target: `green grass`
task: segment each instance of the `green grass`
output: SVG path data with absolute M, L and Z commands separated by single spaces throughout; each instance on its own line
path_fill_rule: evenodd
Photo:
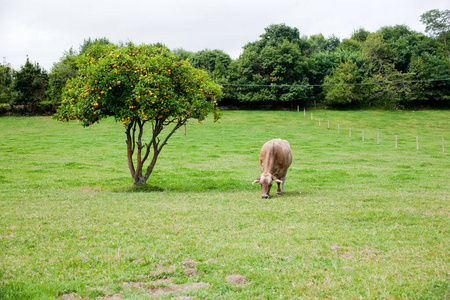
M 185 137 L 182 129 L 173 136 L 163 151 L 146 187 L 133 188 L 127 165 L 124 128 L 111 119 L 88 128 L 72 123 L 60 123 L 44 117 L 22 118 L 2 117 L 0 124 L 0 299 L 52 299 L 68 293 L 91 299 L 119 294 L 125 299 L 147 299 L 152 288 L 166 288 L 171 284 L 155 280 L 167 277 L 179 286 L 187 283 L 206 282 L 210 287 L 162 294 L 163 300 L 179 295 L 190 295 L 200 299 L 318 299 L 445 299 L 450 297 L 450 208 L 450 113 L 446 111 L 392 112 L 364 111 L 313 111 L 314 120 L 300 112 L 225 111 L 221 122 L 189 123 Z M 285 195 L 264 200 L 260 198 L 260 187 L 250 185 L 259 174 L 259 151 L 264 142 L 273 138 L 284 138 L 291 142 L 294 159 L 287 177 Z M 197 273 L 189 278 L 182 263 L 187 258 L 201 263 L 214 258 L 218 263 L 203 263 L 196 266 Z M 248 282 L 244 285 L 231 285 L 224 278 L 232 274 L 245 275 Z M 147 288 L 132 288 L 128 283 L 149 283 Z M 442 137 L 449 144 L 442 154 Z M 416 151 L 416 136 L 421 146 Z M 352 138 L 348 136 L 348 128 L 352 128 Z

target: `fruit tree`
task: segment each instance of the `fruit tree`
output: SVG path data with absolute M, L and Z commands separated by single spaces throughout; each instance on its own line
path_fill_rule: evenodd
M 54 117 L 60 121 L 78 120 L 83 126 L 89 126 L 108 116 L 112 116 L 124 125 L 127 139 L 127 148 L 128 166 L 135 185 L 144 185 L 154 169 L 158 157 L 162 149 L 174 132 L 182 126 L 190 119 L 197 119 L 200 123 L 211 111 L 216 121 L 220 116 L 217 103 L 222 94 L 221 86 L 215 84 L 204 71 L 193 68 L 188 62 L 173 55 L 166 47 L 159 45 L 134 45 L 130 43 L 125 48 L 114 45 L 95 45 L 77 59 L 79 71 L 76 77 L 68 81 L 64 90 L 62 103 Z M 147 143 L 143 142 L 144 125 L 150 123 L 152 132 Z

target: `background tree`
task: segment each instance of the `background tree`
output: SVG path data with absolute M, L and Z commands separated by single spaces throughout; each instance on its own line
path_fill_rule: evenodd
M 87 40 L 85 39 L 83 43 L 80 47 L 79 54 L 80 56 L 85 54 L 89 48 L 95 45 L 108 45 L 112 43 L 106 38 L 107 37 L 91 39 L 90 36 Z
M 402 100 L 409 100 L 404 97 L 410 94 L 410 85 L 407 83 L 410 79 L 410 74 L 403 73 L 395 69 L 395 64 L 398 59 L 398 54 L 396 50 L 392 48 L 386 43 L 379 34 L 370 34 L 362 46 L 362 57 L 367 79 L 363 82 L 367 84 L 369 99 L 384 105 L 389 108 L 396 108 Z
M 23 105 L 28 106 L 34 114 L 38 105 L 45 100 L 46 94 L 46 90 L 48 83 L 48 76 L 45 70 L 40 67 L 38 63 L 32 64 L 27 57 L 26 63 L 20 69 L 20 70 L 14 73 L 11 90 L 13 94 L 13 103 L 16 105 Z
M 11 95 L 10 90 L 12 79 L 12 70 L 9 66 L 5 66 L 0 64 L 0 103 L 10 103 L 11 101 Z
M 437 9 L 433 9 L 421 15 L 421 22 L 426 25 L 425 32 L 431 32 L 432 35 L 441 38 L 444 44 L 446 51 L 450 59 L 450 51 L 448 45 L 448 40 L 450 36 L 450 10 L 445 10 L 441 11 Z
M 336 50 L 340 43 L 340 39 L 337 37 L 333 35 L 329 38 L 327 39 L 321 34 L 316 34 L 318 35 L 313 35 L 309 37 L 308 42 L 310 45 L 310 50 L 313 54 L 315 52 L 328 51 L 332 52 Z
M 193 67 L 207 71 L 210 76 L 217 82 L 226 77 L 228 68 L 231 63 L 231 57 L 227 54 L 220 50 L 212 50 L 204 49 L 206 50 L 199 51 L 190 55 L 188 59 Z
M 180 57 L 180 59 L 185 60 L 189 59 L 189 57 L 194 53 L 186 50 L 182 48 L 175 48 L 177 49 L 173 49 L 172 51 L 174 55 Z
M 303 50 L 309 49 L 307 43 L 300 38 L 298 29 L 289 27 L 283 24 L 268 26 L 265 33 L 261 35 L 261 39 L 255 42 L 246 45 L 242 54 L 235 65 L 231 68 L 230 77 L 230 83 L 242 85 L 235 90 L 235 94 L 239 101 L 244 102 L 273 102 L 277 101 L 302 103 L 306 101 L 311 89 L 307 75 L 308 71 L 306 58 L 303 54 Z
M 425 105 L 427 107 L 444 107 L 450 105 L 450 83 L 448 79 L 450 78 L 450 59 L 445 55 L 433 55 L 427 52 L 425 52 L 418 56 L 413 57 L 408 69 L 409 73 L 413 75 L 413 79 L 419 82 L 414 83 L 412 92 L 419 104 Z
M 77 75 L 78 69 L 76 63 L 77 56 L 71 48 L 67 53 L 66 51 L 60 61 L 54 64 L 50 73 L 49 76 L 48 103 L 53 105 L 61 103 L 62 95 L 62 91 L 68 79 L 75 77 Z
M 363 28 L 359 28 L 352 33 L 351 38 L 352 39 L 359 42 L 365 42 L 367 38 L 370 34 L 371 33 Z
M 69 80 L 63 94 L 63 102 L 54 117 L 60 121 L 79 120 L 83 126 L 89 126 L 108 116 L 113 116 L 116 120 L 120 120 L 126 129 L 128 166 L 135 185 L 144 185 L 154 169 L 159 154 L 173 133 L 190 119 L 196 119 L 201 123 L 211 111 L 216 121 L 220 117 L 216 102 L 221 96 L 221 87 L 214 83 L 205 71 L 195 69 L 187 62 L 174 55 L 165 47 L 153 45 L 144 45 L 136 46 L 130 43 L 126 48 L 113 45 L 94 45 L 76 60 L 80 71 L 77 77 Z M 149 143 L 143 143 L 144 127 L 147 123 L 152 126 Z M 145 170 L 144 165 L 149 158 L 150 162 Z M 167 128 L 167 135 L 161 134 Z
M 356 63 L 350 60 L 342 63 L 334 69 L 332 74 L 327 76 L 324 81 L 325 103 L 335 107 L 351 104 L 352 105 L 360 105 L 365 97 L 364 92 L 364 87 L 360 85 L 363 80 Z

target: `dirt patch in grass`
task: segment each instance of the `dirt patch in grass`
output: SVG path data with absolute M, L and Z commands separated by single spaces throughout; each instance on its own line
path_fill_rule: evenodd
M 190 259 L 186 259 L 182 262 L 183 266 L 188 267 L 194 267 L 198 265 L 200 263 Z
M 243 285 L 247 283 L 247 280 L 245 276 L 237 274 L 232 274 L 234 275 L 230 275 L 225 278 L 228 283 L 236 285 Z
M 131 282 L 123 283 L 124 287 L 137 289 L 141 291 L 151 297 L 158 297 L 169 294 L 174 293 L 181 293 L 186 292 L 198 289 L 207 288 L 211 285 L 209 283 L 201 282 L 188 283 L 179 285 L 173 283 L 173 278 L 168 278 L 166 279 L 162 279 L 150 282 Z

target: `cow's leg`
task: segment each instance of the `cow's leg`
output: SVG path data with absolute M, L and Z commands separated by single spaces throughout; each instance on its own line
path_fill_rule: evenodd
M 282 195 L 282 194 L 284 191 L 284 181 L 281 183 L 277 183 L 277 195 Z
M 278 183 L 277 191 L 277 195 L 282 195 L 284 192 L 284 187 L 285 179 L 287 178 L 283 178 L 282 181 L 282 183 Z

